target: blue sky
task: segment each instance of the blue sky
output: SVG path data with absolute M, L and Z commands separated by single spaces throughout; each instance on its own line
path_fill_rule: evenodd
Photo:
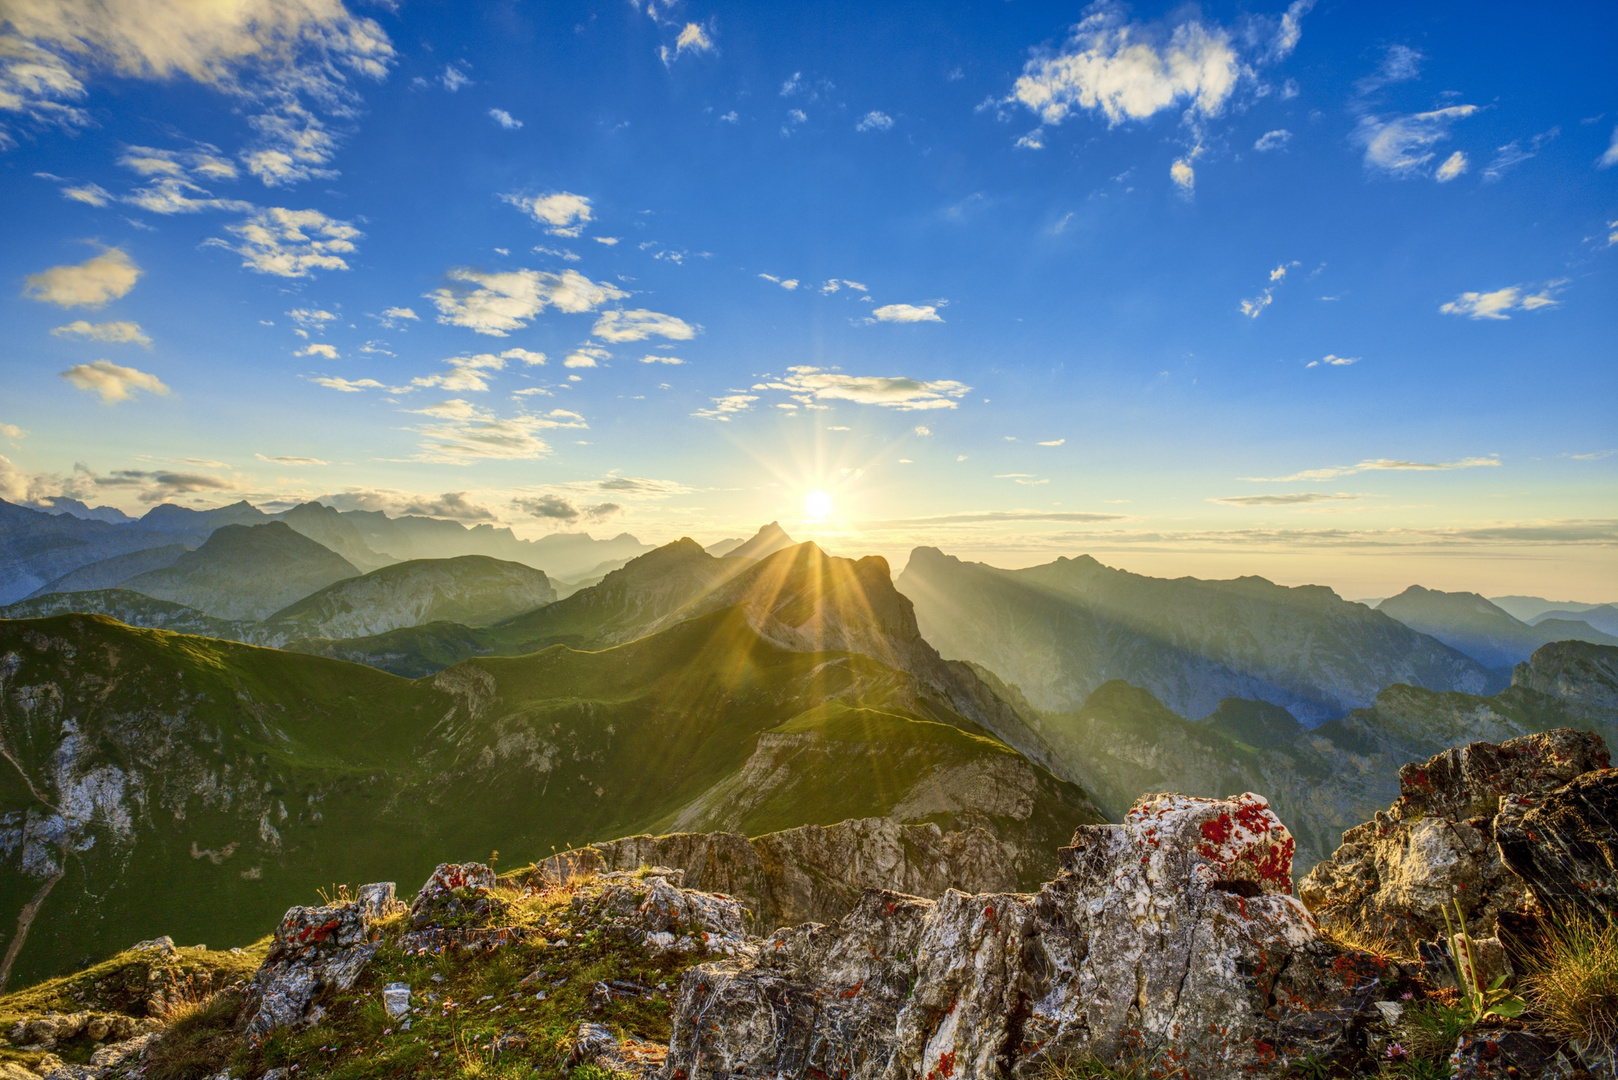
M 1256 574 L 1377 596 L 1410 584 L 1608 600 L 1617 596 L 1618 71 L 1609 61 L 1618 12 L 1593 3 L 1487 18 L 1473 5 L 1419 5 L 723 4 L 697 0 L 483 5 L 249 1 L 183 11 L 164 1 L 15 0 L 0 27 L 1 222 L 0 497 L 26 501 L 66 495 L 138 512 L 153 502 L 289 504 L 303 499 L 499 522 L 532 536 L 559 530 L 715 541 L 773 519 L 840 552 L 903 556 L 917 542 L 1011 566 L 1082 552 L 1149 574 Z M 830 515 L 810 519 L 805 494 L 829 493 Z

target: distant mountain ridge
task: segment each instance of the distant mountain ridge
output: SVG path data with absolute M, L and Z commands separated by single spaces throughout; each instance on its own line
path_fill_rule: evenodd
M 627 533 L 599 541 L 584 533 L 557 533 L 533 541 L 518 539 L 510 529 L 481 524 L 469 528 L 457 521 L 417 516 L 391 518 L 379 511 L 339 511 L 319 503 L 307 503 L 271 515 L 244 501 L 206 510 L 161 503 L 136 520 L 108 507 L 91 508 L 77 500 L 61 498 L 40 509 L 0 500 L 0 606 L 45 590 L 80 591 L 120 586 L 133 573 L 121 576 L 122 564 L 106 561 L 150 549 L 176 545 L 192 550 L 223 525 L 258 525 L 277 519 L 342 556 L 362 572 L 400 561 L 479 555 L 520 563 L 565 580 L 596 573 L 653 549 Z M 145 564 L 138 572 L 159 568 Z
M 1019 688 L 1039 710 L 1058 711 L 1080 707 L 1100 685 L 1116 678 L 1147 689 L 1181 715 L 1206 716 L 1225 698 L 1264 700 L 1283 707 L 1309 726 L 1371 704 L 1382 689 L 1398 682 L 1481 694 L 1504 687 L 1507 677 L 1387 616 L 1318 586 L 1287 588 L 1254 576 L 1224 581 L 1152 578 L 1106 567 L 1087 555 L 1020 570 L 1005 570 L 948 556 L 935 548 L 916 548 L 896 584 L 913 602 L 922 634 L 945 655 L 982 665 Z
M 350 562 L 280 521 L 255 525 L 227 525 L 215 530 L 201 546 L 180 556 L 171 566 L 142 573 L 121 583 L 123 588 L 187 606 L 219 619 L 261 620 L 315 591 L 360 573 Z
M 1413 585 L 1398 595 L 1382 601 L 1376 609 L 1418 631 L 1435 638 L 1491 668 L 1508 669 L 1528 659 L 1539 646 L 1561 640 L 1581 640 L 1597 644 L 1618 645 L 1618 637 L 1602 633 L 1580 617 L 1552 618 L 1551 613 L 1541 614 L 1532 626 L 1519 620 L 1479 594 L 1433 590 Z

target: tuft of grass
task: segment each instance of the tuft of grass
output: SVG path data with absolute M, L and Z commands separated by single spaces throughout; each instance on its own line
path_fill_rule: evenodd
M 240 993 L 225 991 L 197 1000 L 189 1000 L 171 1011 L 172 1018 L 162 1036 L 151 1043 L 143 1059 L 143 1076 L 151 1080 L 188 1080 L 217 1073 L 229 1063 L 241 1043 L 233 1028 L 244 1002 Z
M 1435 997 L 1412 1005 L 1405 1010 L 1399 1023 L 1397 1043 L 1407 1052 L 1408 1058 L 1402 1062 L 1395 1062 L 1391 1075 L 1416 1079 L 1429 1076 L 1446 1077 L 1450 1075 L 1448 1061 L 1460 1037 L 1473 1027 L 1470 1010 L 1458 1000 L 1451 1002 Z
M 1618 1038 L 1618 922 L 1599 923 L 1581 915 L 1550 925 L 1539 962 L 1526 979 L 1529 995 L 1542 1022 L 1562 1037 L 1610 1047 Z
M 1164 1073 L 1158 1056 L 1134 1053 L 1121 1056 L 1112 1063 L 1107 1063 L 1092 1055 L 1065 1055 L 1048 1060 L 1040 1066 L 1035 1075 L 1035 1080 L 1171 1080 L 1184 1072 L 1180 1066 Z
M 1321 923 L 1320 936 L 1341 949 L 1369 954 L 1385 964 L 1400 963 L 1419 965 L 1420 959 L 1413 941 L 1407 936 L 1400 938 L 1383 929 L 1376 928 L 1361 920 L 1350 922 Z

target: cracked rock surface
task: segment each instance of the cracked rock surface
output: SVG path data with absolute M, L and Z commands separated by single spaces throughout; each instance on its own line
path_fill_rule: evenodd
M 946 892 L 937 902 L 869 889 L 852 912 L 835 925 L 810 924 L 783 930 L 739 956 L 693 968 L 683 979 L 676 1005 L 667 1076 L 693 1080 L 826 1074 L 861 1080 L 1028 1075 L 1069 1055 L 1125 1064 L 1144 1055 L 1192 1080 L 1278 1075 L 1308 1054 L 1330 1060 L 1379 993 L 1381 971 L 1372 957 L 1341 951 L 1319 938 L 1314 921 L 1290 890 L 1293 839 L 1260 796 L 1220 800 L 1156 794 L 1140 798 L 1121 825 L 1082 826 L 1061 855 L 1061 872 L 1035 894 Z

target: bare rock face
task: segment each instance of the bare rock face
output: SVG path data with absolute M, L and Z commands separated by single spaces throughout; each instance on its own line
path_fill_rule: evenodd
M 1495 821 L 1499 847 L 1504 864 L 1526 881 L 1542 908 L 1556 918 L 1582 916 L 1605 922 L 1618 907 L 1618 770 L 1605 769 L 1580 776 L 1540 800 L 1519 799 Z
M 740 834 L 721 832 L 636 836 L 592 845 L 542 862 L 541 873 L 554 880 L 601 871 L 628 871 L 644 865 L 683 869 L 685 887 L 739 897 L 751 912 L 750 928 L 755 934 L 803 922 L 835 922 L 850 913 L 866 890 L 876 888 L 935 899 L 951 888 L 973 893 L 1014 890 L 1018 881 L 1015 857 L 1006 846 L 981 828 L 944 832 L 934 824 L 904 825 L 887 818 L 851 819 L 832 826 L 805 826 L 750 839 Z
M 481 863 L 440 864 L 417 895 L 410 909 L 411 925 L 418 930 L 429 926 L 450 927 L 466 925 L 486 925 L 500 914 L 499 900 L 491 895 L 496 879 L 491 868 Z
M 606 884 L 598 896 L 582 895 L 573 899 L 574 910 L 599 925 L 634 933 L 651 954 L 709 952 L 733 955 L 747 948 L 748 913 L 741 902 L 731 897 L 700 892 L 680 887 L 680 871 L 657 867 L 643 875 L 618 872 L 601 875 Z
M 277 1028 L 316 1022 L 323 1013 L 316 999 L 329 989 L 344 990 L 351 988 L 375 953 L 364 909 L 357 902 L 332 906 L 291 908 L 278 926 L 269 953 L 249 986 L 243 1016 L 248 1033 L 259 1036 Z
M 1492 744 L 1479 742 L 1441 752 L 1423 764 L 1408 764 L 1400 770 L 1401 795 L 1388 810 L 1344 833 L 1342 847 L 1299 883 L 1299 895 L 1316 917 L 1329 924 L 1350 925 L 1399 938 L 1429 939 L 1444 933 L 1443 908 L 1458 898 L 1474 933 L 1492 934 L 1500 913 L 1516 909 L 1525 897 L 1522 880 L 1502 862 L 1496 840 L 1498 822 L 1521 814 L 1522 809 L 1584 773 L 1609 766 L 1608 752 L 1599 735 L 1562 728 Z
M 1228 801 L 1155 794 L 1138 800 L 1122 825 L 1082 826 L 1062 854 L 1062 872 L 1036 894 L 947 892 L 936 902 L 873 889 L 835 926 L 812 924 L 782 930 L 738 957 L 699 966 L 684 976 L 676 1005 L 667 1075 L 691 1080 L 817 1075 L 876 1078 L 1028 1075 L 1071 1054 L 1116 1063 L 1141 1050 L 1191 1080 L 1279 1075 L 1307 1054 L 1329 1059 L 1380 989 L 1380 971 L 1370 957 L 1338 950 L 1318 938 L 1314 921 L 1290 892 L 1293 839 L 1260 796 L 1249 794 Z

